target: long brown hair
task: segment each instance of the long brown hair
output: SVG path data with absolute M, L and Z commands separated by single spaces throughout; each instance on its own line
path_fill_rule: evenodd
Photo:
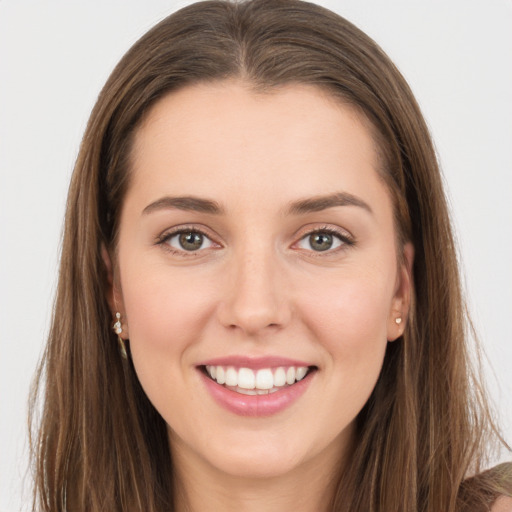
M 383 51 L 367 36 L 346 20 L 319 6 L 296 0 L 257 0 L 246 2 L 208 1 L 189 6 L 163 20 L 136 43 L 116 67 L 99 96 L 86 129 L 69 190 L 58 288 L 48 345 L 38 373 L 31 406 L 40 394 L 44 404 L 40 427 L 34 438 L 37 506 L 46 511 L 160 511 L 173 509 L 173 470 L 165 422 L 151 404 L 139 384 L 131 361 L 120 358 L 106 296 L 107 276 L 100 248 L 114 252 L 121 205 L 130 182 L 129 161 L 132 136 L 146 113 L 163 96 L 189 84 L 239 77 L 261 91 L 293 83 L 312 84 L 357 107 L 372 125 L 376 142 L 382 156 L 382 175 L 394 199 L 396 224 L 401 243 L 410 239 L 415 246 L 414 279 L 415 294 L 404 336 L 388 347 L 382 372 L 370 399 L 357 418 L 358 438 L 347 472 L 341 475 L 332 504 L 332 511 L 448 512 L 485 509 L 498 493 L 510 492 L 510 466 L 469 479 L 481 472 L 489 439 L 498 438 L 478 376 L 472 371 L 467 344 L 469 325 L 462 297 L 455 248 L 440 173 L 428 129 L 407 83 Z

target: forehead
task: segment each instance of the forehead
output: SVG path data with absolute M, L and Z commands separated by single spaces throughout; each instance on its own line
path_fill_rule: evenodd
M 151 131 L 154 137 L 156 131 L 164 127 L 168 130 L 173 128 L 183 136 L 189 135 L 191 128 L 196 136 L 203 128 L 208 129 L 218 121 L 228 122 L 233 127 L 237 125 L 246 129 L 239 135 L 249 135 L 258 128 L 257 121 L 265 120 L 267 132 L 278 125 L 288 123 L 288 129 L 294 129 L 291 123 L 295 123 L 296 132 L 305 127 L 318 130 L 321 126 L 351 122 L 360 125 L 373 137 L 374 128 L 360 107 L 352 104 L 326 87 L 307 84 L 292 83 L 266 88 L 258 87 L 241 79 L 230 79 L 208 82 L 201 82 L 183 87 L 166 95 L 151 107 L 136 130 L 136 143 L 140 143 L 145 133 Z M 222 127 L 227 125 L 217 125 L 215 132 L 222 136 Z M 165 122 L 172 116 L 173 123 L 179 123 L 172 126 Z M 316 115 L 311 115 L 314 110 Z
M 240 81 L 225 81 L 189 86 L 167 95 L 153 106 L 136 132 L 131 156 L 132 170 L 131 188 L 143 193 L 151 188 L 174 193 L 192 193 L 206 196 L 216 193 L 221 201 L 224 194 L 261 191 L 269 199 L 276 196 L 276 190 L 280 191 L 282 200 L 292 200 L 297 197 L 328 193 L 341 187 L 356 190 L 384 186 L 378 176 L 379 161 L 377 148 L 368 122 L 356 108 L 341 101 L 320 87 L 294 84 L 259 92 Z

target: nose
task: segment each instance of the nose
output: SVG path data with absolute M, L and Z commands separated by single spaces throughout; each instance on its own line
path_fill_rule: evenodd
M 237 329 L 249 336 L 254 336 L 270 330 L 278 330 L 284 327 L 289 321 L 291 317 L 290 301 L 289 300 L 281 269 L 271 251 L 260 250 L 248 251 L 234 258 L 226 275 L 224 294 L 218 310 L 218 317 L 222 325 L 231 329 Z

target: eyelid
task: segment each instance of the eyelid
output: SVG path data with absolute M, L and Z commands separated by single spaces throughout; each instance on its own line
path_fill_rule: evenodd
M 345 229 L 338 226 L 328 225 L 318 225 L 314 227 L 302 227 L 296 235 L 296 241 L 292 244 L 292 248 L 295 248 L 295 246 L 306 238 L 316 233 L 327 233 L 338 238 L 342 243 L 341 245 L 333 249 L 329 249 L 324 251 L 316 251 L 305 249 L 302 250 L 313 253 L 317 256 L 332 254 L 351 246 L 355 245 L 356 241 L 353 235 Z
M 355 245 L 356 241 L 353 235 L 345 229 L 338 226 L 323 224 L 314 226 L 305 226 L 298 230 L 294 237 L 295 241 L 291 247 L 296 249 L 296 245 L 307 237 L 317 233 L 327 233 L 338 238 L 342 242 L 341 245 L 333 249 L 329 249 L 325 251 L 317 251 L 302 249 L 302 250 L 313 253 L 317 256 L 332 254 L 351 246 Z M 173 247 L 165 243 L 172 237 L 182 233 L 192 232 L 196 232 L 207 238 L 212 244 L 214 249 L 223 248 L 222 244 L 216 240 L 216 237 L 211 234 L 209 230 L 200 225 L 195 225 L 181 225 L 166 229 L 161 234 L 156 237 L 155 245 L 160 245 L 170 252 L 188 257 L 192 257 L 197 256 L 204 251 L 213 247 L 191 251 L 181 250 Z
M 215 248 L 214 249 L 220 248 L 223 246 L 213 238 L 216 238 L 206 229 L 201 226 L 195 225 L 180 225 L 164 230 L 161 234 L 156 237 L 155 245 L 159 245 L 169 252 L 187 257 L 199 256 L 203 252 L 209 249 Z M 173 237 L 183 233 L 191 233 L 189 232 L 201 234 L 211 242 L 212 246 L 203 249 L 199 249 L 196 251 L 188 251 L 174 247 L 167 243 Z

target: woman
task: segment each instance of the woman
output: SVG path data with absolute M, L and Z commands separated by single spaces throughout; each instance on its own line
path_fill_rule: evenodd
M 38 444 L 38 499 L 43 510 L 227 510 L 446 511 L 510 509 L 512 473 L 508 464 L 481 475 L 487 442 L 498 437 L 466 354 L 466 324 L 454 247 L 440 176 L 428 131 L 410 89 L 389 60 L 370 39 L 345 20 L 315 5 L 291 0 L 258 0 L 246 3 L 206 2 L 190 6 L 164 20 L 132 47 L 109 77 L 91 116 L 70 186 L 55 315 L 42 367 L 47 376 L 44 411 Z

